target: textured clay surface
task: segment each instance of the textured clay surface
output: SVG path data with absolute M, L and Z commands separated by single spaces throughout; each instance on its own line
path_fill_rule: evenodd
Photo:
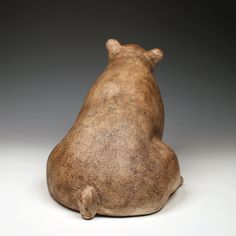
M 106 43 L 109 58 L 109 62 L 105 70 L 97 79 L 85 98 L 83 105 L 75 122 L 65 137 L 52 151 L 47 161 L 47 178 L 48 188 L 53 198 L 59 203 L 67 207 L 80 212 L 84 219 L 91 219 L 97 214 L 115 216 L 123 216 L 144 215 L 159 211 L 166 203 L 169 197 L 182 183 L 178 161 L 175 152 L 162 141 L 164 118 L 164 108 L 159 89 L 153 74 L 153 67 L 159 62 L 163 55 L 161 49 L 154 49 L 147 51 L 135 44 L 121 45 L 116 39 L 110 39 Z

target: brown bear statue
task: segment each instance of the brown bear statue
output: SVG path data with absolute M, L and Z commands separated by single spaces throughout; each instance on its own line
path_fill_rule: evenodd
M 161 95 L 153 73 L 153 68 L 161 59 L 163 55 L 162 51 L 156 48 L 148 51 L 135 44 L 121 45 L 116 39 L 109 39 L 106 43 L 109 61 L 104 71 L 96 80 L 85 98 L 81 109 L 75 122 L 62 141 L 52 150 L 47 163 L 47 183 L 50 194 L 56 201 L 66 207 L 80 212 L 84 219 L 91 219 L 97 214 L 111 216 L 124 216 L 145 215 L 159 211 L 166 203 L 169 197 L 173 193 L 181 186 L 183 179 L 180 174 L 179 164 L 175 152 L 162 141 L 164 120 L 164 108 Z

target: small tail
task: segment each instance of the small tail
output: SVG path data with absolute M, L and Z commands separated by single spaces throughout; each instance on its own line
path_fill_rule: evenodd
M 179 186 L 180 188 L 183 184 L 184 180 L 182 176 L 180 176 L 180 182 Z
M 96 191 L 94 187 L 89 185 L 87 185 L 83 190 L 79 192 L 78 197 L 78 206 L 81 214 L 84 219 L 91 219 L 95 216 L 97 212 L 98 204 L 96 195 Z

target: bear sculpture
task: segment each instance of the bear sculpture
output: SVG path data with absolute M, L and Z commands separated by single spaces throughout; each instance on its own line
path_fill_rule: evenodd
M 84 219 L 91 219 L 96 215 L 123 216 L 145 215 L 159 211 L 166 203 L 169 197 L 173 193 L 181 186 L 183 179 L 180 174 L 180 169 L 176 155 L 173 150 L 162 141 L 164 120 L 164 108 L 161 95 L 153 73 L 153 68 L 161 59 L 163 55 L 162 51 L 157 48 L 147 51 L 135 44 L 121 45 L 116 39 L 110 39 L 105 43 L 108 51 L 109 62 L 104 72 L 98 77 L 85 98 L 81 109 L 75 122 L 62 141 L 52 150 L 47 163 L 47 183 L 50 194 L 57 202 L 66 207 L 80 212 Z

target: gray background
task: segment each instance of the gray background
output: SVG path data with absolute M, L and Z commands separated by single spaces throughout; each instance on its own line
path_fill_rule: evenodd
M 229 235 L 236 233 L 235 227 L 232 230 L 232 215 L 235 211 L 235 169 L 236 121 L 235 42 L 234 7 L 228 0 L 222 3 L 205 1 L 93 1 L 59 1 L 55 2 L 31 1 L 2 2 L 0 13 L 0 175 L 2 190 L 2 208 L 9 212 L 9 205 L 20 210 L 14 222 L 26 233 L 25 222 L 32 226 L 30 233 L 52 233 L 46 224 L 52 220 L 54 211 L 60 212 L 66 210 L 52 201 L 48 195 L 45 183 L 45 167 L 48 154 L 51 150 L 70 128 L 80 109 L 84 97 L 96 78 L 103 70 L 107 62 L 107 54 L 105 50 L 105 41 L 110 38 L 116 38 L 122 43 L 136 43 L 147 49 L 158 47 L 164 50 L 165 57 L 155 70 L 164 101 L 166 114 L 164 139 L 177 152 L 185 181 L 185 185 L 171 201 L 174 206 L 171 211 L 176 212 L 186 206 L 186 212 L 175 216 L 175 221 L 169 217 L 162 225 L 164 233 L 171 233 L 171 229 L 165 226 L 170 222 L 174 224 L 184 216 L 183 221 L 189 218 L 188 212 L 196 210 L 194 220 L 189 223 L 189 234 L 195 232 L 220 234 L 227 228 Z M 34 232 L 34 215 L 39 220 L 46 211 L 49 216 L 40 226 L 41 231 Z M 6 235 L 15 233 L 14 229 L 9 227 L 12 211 L 5 219 L 5 227 L 0 229 Z M 147 229 L 157 230 L 150 225 L 142 225 L 139 218 L 128 219 L 147 233 Z M 164 219 L 159 213 L 151 216 L 155 225 Z M 122 226 L 115 232 L 131 232 L 127 224 Z M 68 212 L 61 212 L 63 223 L 68 216 Z M 102 218 L 102 220 L 111 222 L 111 231 L 114 218 Z M 26 199 L 32 204 L 30 210 L 22 199 Z M 79 216 L 73 212 L 73 218 L 76 222 L 80 220 Z M 177 227 L 173 227 L 176 234 L 184 232 Z M 16 195 L 21 196 L 22 202 L 13 200 Z M 32 212 L 38 202 L 37 214 Z M 122 218 L 117 221 L 126 224 L 126 220 Z M 209 218 L 213 219 L 212 225 L 207 223 Z M 29 195 L 29 190 L 39 194 Z M 24 215 L 25 208 L 29 210 L 28 215 Z M 29 178 L 34 187 L 30 189 Z M 94 226 L 93 230 L 98 233 L 99 229 Z M 168 204 L 164 212 L 169 213 Z M 211 202 L 213 208 L 207 209 Z M 205 211 L 203 219 L 201 209 Z M 24 192 L 20 187 L 24 184 Z M 88 230 L 85 224 L 84 231 Z M 223 225 L 217 223 L 224 221 Z M 217 213 L 219 218 L 215 218 Z

